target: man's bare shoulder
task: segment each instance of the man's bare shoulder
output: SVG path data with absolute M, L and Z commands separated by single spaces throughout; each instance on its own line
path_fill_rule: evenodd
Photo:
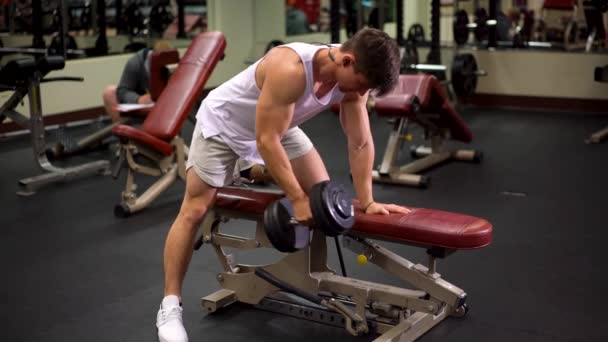
M 278 47 L 271 50 L 267 55 L 262 62 L 263 64 L 264 74 L 272 73 L 276 75 L 283 75 L 289 78 L 294 78 L 305 77 L 305 73 L 304 66 L 298 54 L 290 48 L 286 47 Z
M 306 85 L 306 77 L 304 67 L 298 54 L 290 48 L 281 47 L 272 49 L 264 59 L 260 65 L 258 77 L 262 82 L 262 89 L 266 86 L 270 85 L 274 91 L 279 91 L 286 98 L 297 98 L 305 91 Z

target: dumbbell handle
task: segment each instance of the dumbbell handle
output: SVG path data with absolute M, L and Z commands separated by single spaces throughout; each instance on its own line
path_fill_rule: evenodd
M 305 225 L 301 223 L 298 220 L 293 217 L 290 217 L 289 224 L 290 225 L 294 226 L 299 225 Z
M 488 20 L 486 21 L 486 25 L 490 26 L 494 26 L 497 25 L 497 20 L 493 19 L 495 20 Z M 473 29 L 477 27 L 478 26 L 477 23 L 470 23 L 466 25 L 468 29 L 469 28 L 473 28 Z
M 443 65 L 435 64 L 411 64 L 409 68 L 420 71 L 445 71 L 447 70 L 447 66 Z

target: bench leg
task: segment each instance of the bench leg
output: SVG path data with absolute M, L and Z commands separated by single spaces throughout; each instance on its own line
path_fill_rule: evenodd
M 19 180 L 19 190 L 16 194 L 25 196 L 34 194 L 37 189 L 51 183 L 69 181 L 77 177 L 95 174 L 100 174 L 105 175 L 109 174 L 109 161 L 105 160 L 101 160 L 64 168 L 53 166 L 46 156 L 46 147 L 44 123 L 42 116 L 40 89 L 38 83 L 33 83 L 30 87 L 28 93 L 30 105 L 30 115 L 28 127 L 31 132 L 31 138 L 33 149 L 34 157 L 41 170 L 48 172 L 43 174 Z
M 177 178 L 178 172 L 178 165 L 173 165 L 170 170 L 146 190 L 143 194 L 138 197 L 133 201 L 127 202 L 122 202 L 123 210 L 127 210 L 128 214 L 132 214 L 141 210 L 145 208 L 161 194 L 171 185 L 174 183 Z
M 419 187 L 427 187 L 429 184 L 429 179 L 427 176 L 414 174 L 409 174 L 398 172 L 392 172 L 384 175 L 379 173 L 378 171 L 374 170 L 372 173 L 372 178 L 374 182 L 381 183 L 403 185 Z
M 422 158 L 407 164 L 399 168 L 399 172 L 401 173 L 416 174 L 435 166 L 451 158 L 452 154 L 453 153 L 445 151 L 447 152 L 439 152 L 431 153 L 426 156 Z
M 105 160 L 96 161 L 72 167 L 64 168 L 53 167 L 48 161 L 45 156 L 41 156 L 38 160 L 41 167 L 48 172 L 35 176 L 21 179 L 18 183 L 19 187 L 17 194 L 23 196 L 28 196 L 34 194 L 36 190 L 46 185 L 57 182 L 63 182 L 71 180 L 78 177 L 95 174 L 107 174 L 109 171 L 109 162 Z
M 395 125 L 395 126 L 391 133 L 390 133 L 383 159 L 378 171 L 381 175 L 385 175 L 389 173 L 394 164 L 397 159 L 402 147 L 403 143 L 403 132 L 407 130 L 407 119 L 401 118 Z
M 373 341 L 396 341 L 403 342 L 414 341 L 449 316 L 457 314 L 459 307 L 463 306 L 466 295 L 464 291 L 442 279 L 435 269 L 435 260 L 431 259 L 429 268 L 414 264 L 376 244 L 363 239 L 345 237 L 346 247 L 357 252 L 370 254 L 370 260 L 384 270 L 413 285 L 415 289 L 410 289 L 366 281 L 337 275 L 327 267 L 326 238 L 323 233 L 315 232 L 309 247 L 283 257 L 275 263 L 262 265 L 234 264 L 223 251 L 223 246 L 249 249 L 262 247 L 262 242 L 254 245 L 220 233 L 220 227 L 225 218 L 239 218 L 238 213 L 220 211 L 211 211 L 203 224 L 204 240 L 215 248 L 224 270 L 216 276 L 222 289 L 200 299 L 205 312 L 212 313 L 235 302 L 240 302 L 252 305 L 258 309 L 341 327 L 356 336 L 371 333 L 379 336 Z M 320 298 L 321 304 L 313 304 L 293 294 L 285 292 L 256 274 L 256 269 L 263 269 L 278 279 L 309 294 Z
M 225 289 L 221 289 L 205 297 L 201 298 L 201 305 L 203 309 L 209 313 L 212 313 L 237 301 L 236 295 L 234 291 L 229 290 Z

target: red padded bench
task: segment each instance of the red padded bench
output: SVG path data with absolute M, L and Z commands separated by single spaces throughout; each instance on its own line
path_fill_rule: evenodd
M 490 244 L 492 237 L 492 225 L 486 220 L 466 215 L 436 210 L 421 208 L 413 208 L 412 212 L 405 214 L 375 215 L 365 214 L 358 202 L 354 201 L 356 221 L 351 233 L 375 239 L 387 240 L 394 242 L 434 247 L 440 247 L 453 250 L 482 248 Z M 228 210 L 233 210 L 246 215 L 262 217 L 265 209 L 273 201 L 282 198 L 281 194 L 226 187 L 218 190 L 215 207 Z
M 217 32 L 206 32 L 197 36 L 192 42 L 179 63 L 177 68 L 160 94 L 154 106 L 146 117 L 140 129 L 126 124 L 115 126 L 112 131 L 114 135 L 120 137 L 122 144 L 121 157 L 127 161 L 129 166 L 129 172 L 126 189 L 122 194 L 122 203 L 115 207 L 115 214 L 121 218 L 142 209 L 158 196 L 178 178 L 185 179 L 185 160 L 187 153 L 187 148 L 178 134 L 184 122 L 193 109 L 202 92 L 207 81 L 215 67 L 224 54 L 226 43 L 223 33 Z M 139 197 L 135 194 L 134 174 L 139 172 L 161 178 L 151 186 Z M 141 154 L 154 162 L 155 167 L 138 164 L 133 157 L 135 153 Z
M 481 248 L 491 244 L 493 226 L 486 220 L 470 216 L 431 209 L 415 208 L 408 214 L 366 215 L 356 201 L 355 224 L 351 231 L 343 235 L 341 245 L 357 255 L 357 262 L 361 265 L 372 263 L 401 282 L 386 284 L 348 277 L 344 268 L 342 276 L 328 266 L 327 238 L 321 230 L 313 230 L 309 245 L 293 253 L 281 254 L 278 260 L 255 265 L 246 256 L 244 265 L 236 261 L 239 256 L 234 250 L 249 250 L 265 247 L 272 248 L 263 226 L 263 213 L 270 203 L 283 197 L 282 193 L 231 187 L 218 188 L 215 204 L 208 212 L 203 223 L 201 237 L 195 246 L 195 250 L 204 243 L 211 244 L 223 270 L 217 276 L 221 289 L 202 298 L 202 307 L 210 313 L 236 302 L 247 303 L 263 310 L 315 321 L 326 316 L 323 322 L 345 328 L 352 335 L 378 334 L 382 336 L 375 341 L 413 341 L 449 316 L 463 317 L 467 311 L 465 290 L 443 279 L 437 271 L 437 262 L 457 250 Z M 427 266 L 415 264 L 370 239 L 383 240 L 426 248 L 429 257 Z M 252 220 L 256 222 L 255 236 L 236 236 L 232 230 L 229 234 L 222 233 L 222 227 L 229 218 Z M 311 306 L 293 296 L 310 299 L 321 306 Z M 341 306 L 336 302 L 348 298 L 350 306 Z

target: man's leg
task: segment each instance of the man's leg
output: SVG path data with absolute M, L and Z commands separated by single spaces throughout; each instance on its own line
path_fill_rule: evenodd
M 308 152 L 302 156 L 294 159 L 290 161 L 295 175 L 302 189 L 308 194 L 313 186 L 318 183 L 330 179 L 322 159 L 314 147 Z
M 114 108 L 118 105 L 118 101 L 116 93 L 116 85 L 108 85 L 104 90 L 102 95 L 104 106 L 106 112 L 110 117 L 113 122 L 117 122 L 120 118 L 119 112 Z
M 181 297 L 182 284 L 193 253 L 193 245 L 196 232 L 208 209 L 213 203 L 216 193 L 216 189 L 204 183 L 192 168 L 187 170 L 186 182 L 186 189 L 180 210 L 169 232 L 165 243 L 164 254 L 164 265 L 165 279 L 164 297 L 157 315 L 157 323 L 159 342 L 188 342 L 187 332 L 184 327 L 182 318 Z
M 211 187 L 201 180 L 192 168 L 188 170 L 186 180 L 186 189 L 184 197 L 179 213 L 168 234 L 165 245 L 164 254 L 164 263 L 165 279 L 164 296 L 175 295 L 181 298 L 181 290 L 184 277 L 193 252 L 193 246 L 196 232 L 202 221 L 202 220 L 208 209 L 213 203 L 216 192 L 216 188 Z
M 310 140 L 300 128 L 295 127 L 288 130 L 281 140 L 281 142 L 289 158 L 294 173 L 303 190 L 307 193 L 311 191 L 312 186 L 322 181 L 329 180 L 328 174 L 322 159 Z
M 187 162 L 186 189 L 180 210 L 167 236 L 164 252 L 164 262 L 165 282 L 164 295 L 157 317 L 158 336 L 161 342 L 188 342 L 187 334 L 182 322 L 181 295 L 182 284 L 192 256 L 194 241 L 197 230 L 209 208 L 213 205 L 218 187 L 228 184 L 231 180 L 237 158 L 236 154 L 218 137 L 204 139 L 201 134 L 200 127 L 196 124 L 191 143 Z

